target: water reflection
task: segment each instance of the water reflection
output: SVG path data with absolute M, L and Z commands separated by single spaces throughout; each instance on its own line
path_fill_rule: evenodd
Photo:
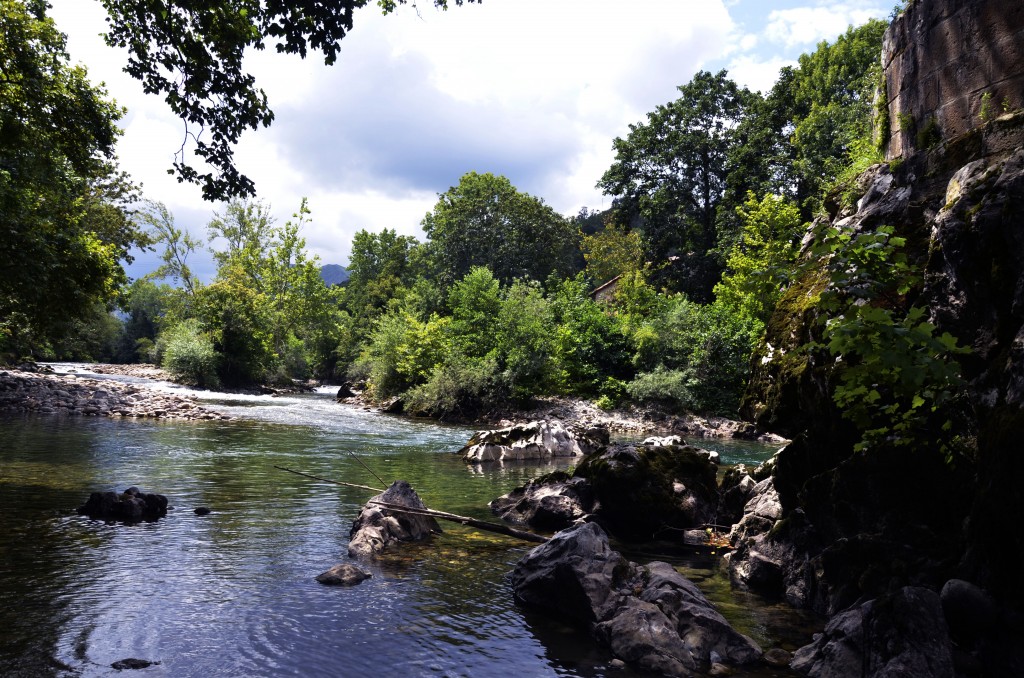
M 246 675 L 376 676 L 386 672 L 416 676 L 457 675 L 602 676 L 609 657 L 583 633 L 515 608 L 504 577 L 528 547 L 512 540 L 451 525 L 430 542 L 401 549 L 371 566 L 373 577 L 352 590 L 320 586 L 313 577 L 344 558 L 351 521 L 369 495 L 368 491 L 319 483 L 279 471 L 275 464 L 359 484 L 378 485 L 354 455 L 385 479 L 410 480 L 430 506 L 488 520 L 488 501 L 554 467 L 514 464 L 469 469 L 452 452 L 463 445 L 471 430 L 394 418 L 337 406 L 329 396 L 313 394 L 272 402 L 223 400 L 243 418 L 229 422 L 168 422 L 29 415 L 0 415 L 0 557 L 4 565 L 0 586 L 0 675 L 110 675 L 111 663 L 131 656 L 161 663 L 145 671 L 151 676 Z M 130 485 L 169 496 L 173 509 L 160 522 L 130 526 L 105 524 L 75 515 L 73 509 L 94 491 L 123 489 Z M 780 633 L 769 612 L 757 612 L 751 622 L 765 638 Z M 197 506 L 211 507 L 209 516 L 194 515 Z M 722 600 L 736 600 L 723 587 Z

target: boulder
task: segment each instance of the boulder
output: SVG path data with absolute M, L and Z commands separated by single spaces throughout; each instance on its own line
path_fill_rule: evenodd
M 928 676 L 932 678 L 954 678 L 954 672 L 951 643 L 938 594 L 931 590 L 919 587 L 905 587 L 892 594 L 857 605 L 833 617 L 822 634 L 816 634 L 815 641 L 797 651 L 790 665 L 792 669 L 815 678 L 840 678 L 848 676 L 872 676 L 880 678 L 910 676 Z
M 431 517 L 393 510 L 374 503 L 379 502 L 416 509 L 426 509 L 425 505 L 407 481 L 396 481 L 384 492 L 375 496 L 368 501 L 353 524 L 350 535 L 348 555 L 355 558 L 363 558 L 375 556 L 393 543 L 401 541 L 419 541 L 442 531 L 435 519 Z
M 566 528 L 583 519 L 593 510 L 594 502 L 593 492 L 585 479 L 571 476 L 562 471 L 558 471 L 533 480 L 490 503 L 490 509 L 504 521 L 527 526 L 539 530 L 554 532 Z
M 155 521 L 166 515 L 168 503 L 166 496 L 158 494 L 142 493 L 135 487 L 130 487 L 123 494 L 111 491 L 91 493 L 88 501 L 77 509 L 78 515 L 85 515 L 92 519 L 130 523 L 146 521 Z
M 505 520 L 541 530 L 556 531 L 583 520 L 593 519 L 618 538 L 635 541 L 650 540 L 666 527 L 676 529 L 698 528 L 715 521 L 719 500 L 716 478 L 717 467 L 706 451 L 689 446 L 667 444 L 663 445 L 607 445 L 581 461 L 572 477 L 564 472 L 556 472 L 534 480 L 491 502 L 491 509 Z
M 326 585 L 347 586 L 352 586 L 360 583 L 366 579 L 371 577 L 371 574 L 364 571 L 352 564 L 348 563 L 341 563 L 320 574 L 315 578 L 318 582 Z
M 600 523 L 618 538 L 634 541 L 649 541 L 666 527 L 677 529 L 700 527 L 715 521 L 719 500 L 717 481 L 717 467 L 703 450 L 685 445 L 640 446 L 629 445 L 613 445 L 582 460 L 575 471 L 576 476 L 586 479 L 596 500 L 591 512 Z
M 499 429 L 477 432 L 459 452 L 466 462 L 473 463 L 496 461 L 540 460 L 561 457 L 583 456 L 597 450 L 608 442 L 608 429 L 596 428 L 570 430 L 557 420 L 540 420 Z
M 693 584 L 668 564 L 656 562 L 641 566 L 627 560 L 611 548 L 606 534 L 597 524 L 586 523 L 557 534 L 547 543 L 532 550 L 517 563 L 511 577 L 514 594 L 519 603 L 548 611 L 585 627 L 618 658 L 641 669 L 672 675 L 688 675 L 692 672 L 706 669 L 714 662 L 735 665 L 751 664 L 761 658 L 760 648 L 749 638 L 735 631 Z

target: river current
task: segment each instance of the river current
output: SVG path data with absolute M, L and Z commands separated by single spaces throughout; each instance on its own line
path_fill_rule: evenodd
M 531 545 L 446 523 L 444 533 L 423 544 L 405 545 L 366 567 L 373 577 L 352 589 L 321 586 L 313 577 L 345 559 L 349 529 L 370 492 L 318 482 L 277 470 L 277 465 L 360 485 L 381 485 L 363 464 L 386 481 L 407 479 L 431 508 L 492 520 L 486 503 L 534 477 L 552 471 L 552 465 L 467 466 L 454 454 L 473 432 L 466 428 L 380 414 L 335 403 L 332 388 L 317 393 L 277 398 L 199 392 L 205 402 L 236 417 L 234 421 L 188 422 L 0 413 L 0 676 L 404 676 L 633 676 L 629 670 L 608 668 L 610 657 L 583 632 L 515 606 L 505 576 Z M 782 605 L 733 591 L 711 556 L 669 560 L 700 585 L 733 624 L 767 648 L 777 645 L 790 649 L 807 642 L 814 623 Z M 75 514 L 92 492 L 132 487 L 167 495 L 173 508 L 160 522 L 111 526 Z M 764 459 L 772 450 L 752 445 L 716 445 L 726 463 Z M 154 663 L 126 674 L 111 666 L 129 657 Z M 197 506 L 211 508 L 209 515 L 195 515 Z

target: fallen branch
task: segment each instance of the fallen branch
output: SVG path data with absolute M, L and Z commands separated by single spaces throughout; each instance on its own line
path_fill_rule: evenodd
M 420 509 L 379 501 L 372 500 L 367 503 L 377 505 L 392 511 L 426 516 L 458 523 L 481 530 L 493 532 L 536 543 L 546 543 L 549 538 L 529 532 L 519 530 L 503 525 L 475 519 L 468 517 L 431 509 Z
M 298 471 L 275 465 L 274 468 L 320 481 L 338 485 L 371 491 L 377 493 L 385 492 L 384 490 L 372 487 L 333 480 Z

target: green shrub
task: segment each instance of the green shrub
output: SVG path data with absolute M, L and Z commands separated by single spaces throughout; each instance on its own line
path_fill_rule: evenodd
M 197 321 L 189 319 L 165 331 L 161 336 L 166 339 L 165 349 L 163 357 L 163 367 L 171 373 L 177 381 L 202 387 L 214 387 L 218 385 L 217 371 L 219 359 L 209 336 L 203 333 Z

